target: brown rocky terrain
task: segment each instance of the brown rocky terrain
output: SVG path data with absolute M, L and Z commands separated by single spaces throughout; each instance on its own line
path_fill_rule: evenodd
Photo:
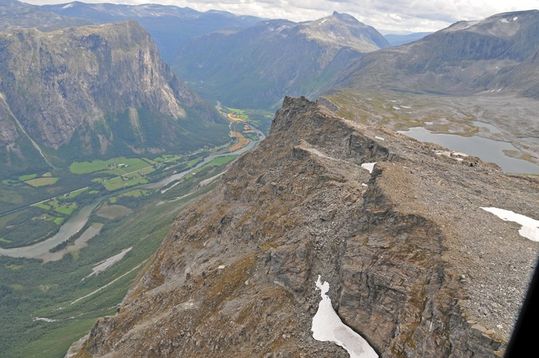
M 535 179 L 504 175 L 499 168 L 470 157 L 458 159 L 436 154 L 440 147 L 421 143 L 385 129 L 371 128 L 338 117 L 320 105 L 301 99 L 286 98 L 273 123 L 271 134 L 256 149 L 233 164 L 216 190 L 183 211 L 165 242 L 140 275 L 115 316 L 100 319 L 74 354 L 79 357 L 169 357 L 250 357 L 261 356 L 346 357 L 345 351 L 331 343 L 315 341 L 311 335 L 311 321 L 321 297 L 314 287 L 318 275 L 330 283 L 329 295 L 342 321 L 364 336 L 383 357 L 491 357 L 501 355 L 506 345 L 538 253 L 539 245 L 518 235 L 518 225 L 501 220 L 479 207 L 496 206 L 538 219 L 539 183 Z M 376 161 L 372 175 L 360 165 Z

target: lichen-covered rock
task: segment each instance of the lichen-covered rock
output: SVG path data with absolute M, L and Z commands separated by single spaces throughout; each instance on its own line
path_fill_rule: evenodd
M 267 356 L 344 357 L 348 354 L 338 346 L 311 338 L 311 321 L 320 299 L 314 285 L 319 274 L 331 284 L 330 299 L 343 322 L 364 336 L 383 357 L 495 357 L 504 350 L 538 252 L 538 244 L 520 237 L 515 227 L 479 209 L 486 203 L 511 208 L 538 218 L 539 184 L 534 180 L 506 176 L 498 169 L 478 161 L 473 166 L 436 155 L 435 147 L 386 131 L 366 128 L 335 116 L 319 105 L 303 99 L 287 98 L 274 120 L 271 134 L 257 149 L 238 160 L 225 175 L 219 188 L 181 213 L 170 234 L 132 288 L 115 316 L 99 319 L 77 356 L 125 356 L 240 357 Z M 366 162 L 376 162 L 372 174 L 360 166 Z M 384 141 L 372 139 L 383 134 Z

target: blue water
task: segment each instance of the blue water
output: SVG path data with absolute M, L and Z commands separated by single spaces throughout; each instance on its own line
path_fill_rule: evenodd
M 520 152 L 517 148 L 510 143 L 477 136 L 465 137 L 452 134 L 443 134 L 433 133 L 422 127 L 413 127 L 406 131 L 399 131 L 403 134 L 421 141 L 438 144 L 451 150 L 465 153 L 469 155 L 476 156 L 486 162 L 491 162 L 496 164 L 502 168 L 506 173 L 533 174 L 539 174 L 539 165 L 533 163 L 528 161 L 514 158 L 508 156 L 502 151 L 507 150 L 515 150 Z

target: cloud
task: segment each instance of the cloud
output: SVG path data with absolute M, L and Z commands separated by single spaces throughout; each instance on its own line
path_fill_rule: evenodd
M 229 11 L 237 14 L 252 15 L 268 18 L 285 18 L 296 21 L 310 20 L 326 16 L 334 11 L 349 13 L 365 23 L 373 26 L 383 32 L 405 32 L 433 31 L 446 27 L 452 23 L 461 20 L 472 20 L 484 18 L 497 13 L 510 11 L 534 9 L 539 8 L 539 0 L 391 0 L 233 0 L 111 0 L 110 2 L 129 4 L 158 3 L 190 7 L 203 12 L 212 9 Z M 24 0 L 30 3 L 38 4 L 67 2 L 65 0 Z M 88 2 L 106 2 L 108 1 L 90 0 Z

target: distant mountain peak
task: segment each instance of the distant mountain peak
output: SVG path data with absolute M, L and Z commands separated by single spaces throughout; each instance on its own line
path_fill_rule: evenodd
M 315 40 L 340 46 L 346 46 L 360 52 L 372 52 L 389 45 L 383 36 L 374 28 L 362 23 L 351 15 L 336 12 L 331 15 L 314 21 L 305 22 L 301 24 L 301 31 L 310 38 Z
M 336 11 L 334 11 L 331 16 L 327 17 L 330 18 L 334 18 L 344 22 L 347 22 L 353 24 L 357 24 L 366 25 L 362 23 L 353 16 L 349 14 L 345 13 L 340 13 Z

